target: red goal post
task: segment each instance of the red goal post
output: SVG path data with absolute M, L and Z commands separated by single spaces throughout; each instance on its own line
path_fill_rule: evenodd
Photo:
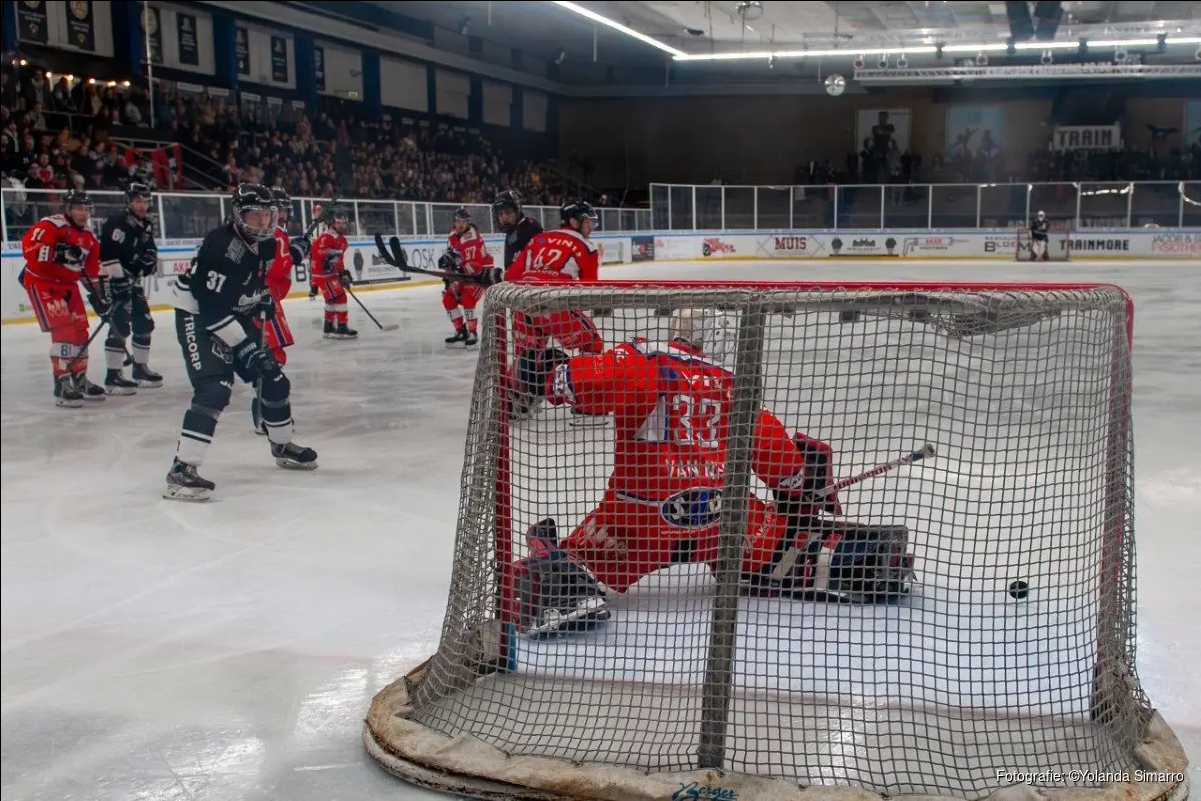
M 1134 658 L 1133 461 L 1130 429 L 1132 302 L 1118 287 L 1090 284 L 790 283 L 609 281 L 558 286 L 500 285 L 488 291 L 468 432 L 451 585 L 438 652 L 376 695 L 364 726 L 364 745 L 380 766 L 408 780 L 472 797 L 666 798 L 689 785 L 742 792 L 737 797 L 802 798 L 798 786 L 847 785 L 881 795 L 944 794 L 980 799 L 1005 786 L 997 771 L 1015 763 L 1065 775 L 1080 764 L 1110 771 L 1183 768 L 1183 751 L 1139 687 Z M 514 316 L 580 309 L 613 310 L 599 323 L 608 345 L 633 336 L 663 337 L 676 310 L 700 310 L 730 318 L 735 336 L 725 356 L 733 377 L 718 558 L 711 566 L 676 563 L 611 599 L 614 615 L 599 631 L 545 640 L 517 637 L 507 566 L 524 554 L 523 531 L 545 515 L 555 516 L 565 532 L 575 527 L 606 489 L 614 428 L 573 429 L 555 409 L 510 423 L 508 393 Z M 765 404 L 787 424 L 833 444 L 836 477 L 855 474 L 916 443 L 934 442 L 940 455 L 928 468 L 906 468 L 850 489 L 842 498 L 848 517 L 904 523 L 919 554 L 920 587 L 894 605 L 852 607 L 748 596 L 738 575 L 748 503 L 760 489 L 750 471 L 750 414 Z M 1129 798 L 1165 798 L 1167 785 L 1130 780 Z M 1030 597 L 1006 594 L 1015 578 L 1030 583 Z

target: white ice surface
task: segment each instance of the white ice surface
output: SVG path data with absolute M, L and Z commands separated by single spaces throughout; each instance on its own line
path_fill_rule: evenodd
M 0 351 L 0 528 L 2 532 L 2 759 L 0 790 L 9 799 L 342 799 L 434 797 L 382 774 L 362 753 L 359 724 L 372 694 L 435 649 L 445 599 L 474 356 L 442 347 L 449 327 L 438 300 L 439 285 L 360 295 L 384 323 L 400 323 L 400 331 L 381 333 L 352 305 L 358 342 L 326 342 L 319 335 L 320 304 L 299 300 L 286 304 L 299 343 L 288 352 L 300 442 L 318 449 L 322 468 L 310 474 L 275 469 L 262 438 L 249 433 L 248 391 L 239 386 L 203 472 L 218 484 L 217 498 L 208 505 L 186 505 L 158 499 L 188 395 L 171 315 L 160 313 L 151 363 L 167 377 L 165 386 L 76 411 L 52 407 L 45 336 L 29 325 L 4 326 Z M 1098 280 L 1123 285 L 1136 299 L 1135 394 L 1139 553 L 1140 671 L 1144 686 L 1197 763 L 1201 758 L 1201 467 L 1201 270 L 1198 265 L 1126 262 L 1066 265 L 845 263 L 690 263 L 639 265 L 606 271 L 606 277 L 815 279 Z M 101 358 L 95 358 L 91 377 L 101 378 Z

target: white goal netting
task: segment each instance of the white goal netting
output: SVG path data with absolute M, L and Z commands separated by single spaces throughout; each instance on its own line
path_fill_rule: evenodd
M 482 798 L 793 798 L 804 788 L 856 788 L 877 794 L 984 798 L 1013 785 L 1092 787 L 1099 781 L 1071 770 L 1130 771 L 1130 798 L 1170 797 L 1180 783 L 1134 782 L 1138 767 L 1176 770 L 1185 760 L 1175 737 L 1153 710 L 1136 677 L 1129 298 L 1111 286 L 830 286 L 608 282 L 589 286 L 497 286 L 488 290 L 466 449 L 451 588 L 438 653 L 376 696 L 363 734 L 369 751 L 384 768 L 419 783 Z M 519 358 L 522 334 L 557 314 L 594 319 L 607 347 L 640 337 L 647 341 L 619 357 L 569 352 L 541 373 Z M 582 563 L 609 591 L 539 617 L 540 595 L 522 569 Z M 787 484 L 781 447 L 796 432 L 831 446 L 828 472 L 807 468 L 805 485 Z M 913 452 L 929 442 L 938 455 L 851 484 L 797 515 L 790 491 L 812 503 L 820 487 Z M 703 357 L 671 350 L 682 317 L 701 321 Z M 556 521 L 559 540 L 548 556 L 525 535 L 547 517 Z M 514 420 L 514 402 L 535 389 L 549 398 Z M 699 363 L 721 366 L 703 381 L 694 376 Z

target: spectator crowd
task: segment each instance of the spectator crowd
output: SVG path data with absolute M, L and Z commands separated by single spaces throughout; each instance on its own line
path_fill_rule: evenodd
M 436 126 L 385 116 L 375 121 L 361 118 L 357 104 L 330 98 L 333 109 L 301 109 L 276 99 L 264 102 L 242 93 L 240 102 L 229 92 L 157 82 L 154 97 L 132 83 L 58 75 L 20 61 L 0 69 L 0 165 L 6 185 L 40 189 L 121 189 L 133 181 L 155 185 L 156 172 L 138 140 L 182 144 L 182 166 L 192 189 L 225 190 L 244 180 L 285 187 L 294 195 L 473 203 L 488 202 L 499 188 L 517 188 L 530 204 L 554 205 L 569 197 L 581 196 L 606 206 L 610 196 L 584 189 L 583 182 L 567 178 L 554 163 L 510 158 L 482 133 L 462 127 Z M 841 164 L 819 159 L 798 167 L 793 180 L 799 184 L 897 184 L 896 200 L 907 199 L 903 185 L 937 182 L 1201 180 L 1201 146 L 1101 152 L 1033 152 L 1020 164 L 998 147 L 956 148 L 932 156 L 927 164 L 919 152 L 899 149 L 885 115 L 859 150 L 846 154 Z M 570 170 L 589 162 L 572 153 Z

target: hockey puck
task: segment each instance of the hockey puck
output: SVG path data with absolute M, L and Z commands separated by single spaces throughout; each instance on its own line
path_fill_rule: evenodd
M 1029 591 L 1029 586 L 1027 582 L 1022 580 L 1015 580 L 1009 584 L 1008 590 L 1009 595 L 1015 599 L 1021 600 L 1027 598 Z

